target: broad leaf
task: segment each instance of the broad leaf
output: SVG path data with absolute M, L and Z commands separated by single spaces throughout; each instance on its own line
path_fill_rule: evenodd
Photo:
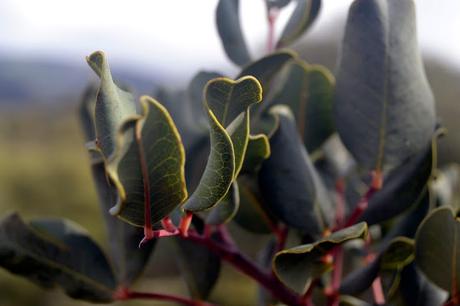
M 141 100 L 143 111 L 141 115 L 126 121 L 119 132 L 116 153 L 110 158 L 107 170 L 118 191 L 119 199 L 114 207 L 109 212 L 136 226 L 145 226 L 145 205 L 150 205 L 151 223 L 154 224 L 165 217 L 184 201 L 187 196 L 184 175 L 184 151 L 179 134 L 167 110 L 159 103 L 150 97 L 144 96 Z
M 318 148 L 335 131 L 332 113 L 332 106 L 333 90 L 335 81 L 333 75 L 324 67 L 316 65 L 310 65 L 299 59 L 294 59 L 285 65 L 281 73 L 281 79 L 278 85 L 272 89 L 275 93 L 267 104 L 287 104 L 291 109 L 296 118 L 297 128 L 302 139 L 308 150 L 312 152 Z
M 320 10 L 321 4 L 321 0 L 297 0 L 296 8 L 293 13 L 285 27 L 281 35 L 281 38 L 277 44 L 277 48 L 286 46 L 292 43 L 299 38 L 311 25 L 318 15 Z
M 334 248 L 352 239 L 364 239 L 367 235 L 367 224 L 363 222 L 336 232 L 320 240 L 313 243 L 299 246 L 278 252 L 273 259 L 273 270 L 275 274 L 286 286 L 299 293 L 304 293 L 308 287 L 313 278 L 319 277 L 324 273 L 332 268 L 331 264 L 325 263 L 321 258 Z
M 435 179 L 430 183 L 430 191 L 432 191 L 440 205 L 450 205 L 456 213 L 460 210 L 460 166 L 457 164 L 450 164 L 437 171 L 435 175 Z
M 95 111 L 95 128 L 97 144 L 101 149 L 107 159 L 115 150 L 117 134 L 120 127 L 127 118 L 136 114 L 136 109 L 134 100 L 131 94 L 119 88 L 113 81 L 107 60 L 103 52 L 97 51 L 87 57 L 87 62 L 94 71 L 100 77 L 100 86 L 97 95 L 97 99 Z
M 243 163 L 241 173 L 257 173 L 260 169 L 264 160 L 266 160 L 270 155 L 270 146 L 269 141 L 267 136 L 263 134 L 256 135 L 249 135 L 249 139 L 246 152 Z
M 218 32 L 225 51 L 231 61 L 240 66 L 244 65 L 251 61 L 250 55 L 247 47 L 241 27 L 239 13 L 239 0 L 219 0 L 216 10 L 216 23 Z
M 203 94 L 206 85 L 210 80 L 224 76 L 217 72 L 204 71 L 200 71 L 193 77 L 188 86 L 187 91 L 191 110 L 193 116 L 187 116 L 193 118 L 193 125 L 196 125 L 197 123 L 205 125 L 207 124 L 207 117 L 203 107 L 203 102 L 204 98 Z
M 225 129 L 219 122 L 211 110 L 208 110 L 208 115 L 210 127 L 210 142 L 211 149 L 204 172 L 196 189 L 184 205 L 184 209 L 191 211 L 200 211 L 208 209 L 214 206 L 225 196 L 233 181 L 235 169 L 235 156 L 232 141 Z
M 396 297 L 398 298 L 398 306 L 439 306 L 443 305 L 447 298 L 447 294 L 443 291 L 431 283 L 416 267 L 415 262 L 405 267 L 401 274 L 400 288 Z
M 239 208 L 240 204 L 240 200 L 238 184 L 234 181 L 231 188 L 225 196 L 209 214 L 206 219 L 206 223 L 213 225 L 218 225 L 226 223 L 233 219 L 237 212 Z
M 265 1 L 268 9 L 275 8 L 279 9 L 284 7 L 288 5 L 289 4 L 291 0 L 267 0 Z
M 359 219 L 371 225 L 387 220 L 403 212 L 420 200 L 426 187 L 431 174 L 433 161 L 436 157 L 433 154 L 431 146 L 427 145 L 424 149 L 408 162 L 392 170 L 385 179 L 384 187 L 375 193 L 370 199 L 368 208 Z
M 382 242 L 380 247 L 379 256 L 372 262 L 368 265 L 362 268 L 354 270 L 343 279 L 340 290 L 343 294 L 358 294 L 364 291 L 370 287 L 373 281 L 378 275 L 381 270 L 381 260 L 382 254 L 386 252 L 391 245 L 401 239 L 406 240 L 409 238 L 403 238 L 400 236 L 414 238 L 418 226 L 425 216 L 428 210 L 430 197 L 425 191 L 422 200 L 403 216 L 395 220 L 395 226 L 392 227 Z M 403 250 L 413 249 L 413 245 L 412 241 L 407 244 L 403 242 L 405 247 L 400 249 Z M 408 251 L 409 256 L 412 257 Z
M 460 291 L 460 283 L 459 279 L 460 271 L 460 223 L 450 208 L 442 207 L 432 211 L 420 225 L 416 235 L 416 261 L 417 265 L 430 280 L 438 286 L 456 296 Z
M 205 170 L 197 188 L 185 205 L 185 209 L 191 211 L 199 211 L 208 209 L 216 205 L 225 195 L 238 174 L 242 167 L 249 139 L 249 107 L 255 103 L 259 103 L 262 99 L 262 87 L 255 77 L 247 76 L 234 81 L 227 78 L 217 78 L 207 83 L 205 90 L 205 105 L 208 110 L 211 132 L 211 150 Z
M 262 268 L 268 269 L 270 268 L 273 255 L 276 251 L 277 243 L 276 239 L 273 236 L 267 243 L 259 252 L 257 256 L 257 261 Z M 275 305 L 277 304 L 277 301 L 266 289 L 259 285 L 257 289 L 258 289 L 257 299 L 258 303 L 257 304 L 258 306 Z
M 25 277 L 34 282 L 46 288 L 58 286 L 65 290 L 66 294 L 74 298 L 95 302 L 103 303 L 112 302 L 113 294 L 117 284 L 110 266 L 103 252 L 81 227 L 67 220 L 52 219 L 46 220 L 36 220 L 30 225 L 25 224 L 17 214 L 10 214 L 0 220 L 0 265 L 11 272 Z
M 279 122 L 279 127 L 270 139 L 271 155 L 263 164 L 259 176 L 260 188 L 268 209 L 278 218 L 287 224 L 304 232 L 314 237 L 319 237 L 328 226 L 332 216 L 330 200 L 297 132 L 295 122 L 292 114 L 288 108 L 284 106 L 273 107 L 271 111 Z
M 335 106 L 335 120 L 337 129 L 345 145 L 360 164 L 368 169 L 374 169 L 386 171 L 397 167 L 422 150 L 429 142 L 435 126 L 435 115 L 433 95 L 426 79 L 416 37 L 415 16 L 414 4 L 412 0 L 391 1 L 375 0 L 356 0 L 350 10 L 346 26 L 338 70 Z
M 297 54 L 292 51 L 282 50 L 284 51 L 279 51 L 261 58 L 247 66 L 239 73 L 238 78 L 248 75 L 255 77 L 260 83 L 263 89 L 264 93 L 268 92 L 269 88 L 270 88 L 275 77 L 284 65 L 292 59 L 297 57 Z
M 113 217 L 109 212 L 117 196 L 116 189 L 110 182 L 106 173 L 103 158 L 99 157 L 103 154 L 97 150 L 91 150 L 90 154 L 94 157 L 91 165 L 91 169 L 103 216 L 105 221 L 110 249 L 110 253 L 114 266 L 116 275 L 119 283 L 128 288 L 142 272 L 147 262 L 154 247 L 156 239 L 141 248 L 138 248 L 138 243 L 142 238 L 144 234 L 142 229 L 130 225 L 123 221 Z M 94 121 L 94 116 L 96 97 L 95 88 L 89 87 L 85 93 L 82 102 L 80 110 L 80 117 L 85 136 L 87 142 L 95 140 Z
M 262 234 L 267 234 L 272 233 L 273 229 L 276 225 L 277 221 L 268 211 L 265 203 L 260 192 L 257 177 L 249 175 L 240 175 L 238 178 L 239 191 L 240 197 L 240 207 L 234 219 L 236 223 L 245 229 L 252 232 Z
M 187 286 L 191 295 L 194 299 L 205 300 L 209 295 L 217 282 L 219 278 L 221 267 L 221 258 L 205 246 L 190 241 L 175 237 L 173 239 L 177 252 L 175 257 L 177 261 Z M 203 234 L 204 227 L 205 225 L 202 219 L 195 215 L 192 222 L 194 227 L 198 233 Z M 212 234 L 211 239 L 221 242 L 220 236 Z
M 344 296 L 340 296 L 340 306 L 373 306 L 373 305 L 357 298 L 353 297 L 354 296 L 342 295 Z

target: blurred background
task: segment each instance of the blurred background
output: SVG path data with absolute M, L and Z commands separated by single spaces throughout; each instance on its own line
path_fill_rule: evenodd
M 95 50 L 102 50 L 107 53 L 115 78 L 130 86 L 137 95 L 153 93 L 157 87 L 183 88 L 198 70 L 216 70 L 232 76 L 239 70 L 227 60 L 216 31 L 214 17 L 217 0 L 190 1 L 186 0 L 136 0 L 128 1 L 90 0 L 69 1 L 47 0 L 0 0 L 0 215 L 11 210 L 18 210 L 25 218 L 41 216 L 63 216 L 78 222 L 88 229 L 96 240 L 106 246 L 105 233 L 91 178 L 88 160 L 76 112 L 80 95 L 87 84 L 97 80 L 86 64 L 85 57 Z M 441 145 L 442 161 L 460 161 L 460 138 L 453 134 L 459 127 L 457 122 L 460 117 L 460 0 L 417 0 L 419 42 L 424 58 L 428 77 L 436 97 L 439 117 L 452 133 Z M 293 47 L 309 62 L 322 64 L 334 70 L 350 0 L 324 0 L 320 16 L 310 31 Z M 58 291 L 46 292 L 0 269 L 0 305 L 86 305 L 81 302 L 72 301 Z M 246 0 L 241 2 L 242 27 L 254 58 L 264 55 L 267 33 L 264 0 Z M 143 289 L 170 292 L 185 292 L 185 287 L 175 273 L 174 261 L 165 265 L 170 249 L 166 243 L 157 249 L 151 261 L 149 273 L 159 276 L 138 285 Z M 225 295 L 225 305 L 253 305 L 255 297 L 250 296 L 256 286 L 238 274 L 225 268 L 230 277 L 218 284 L 212 299 L 219 301 Z M 292 2 L 279 18 L 276 30 L 280 31 L 294 7 Z M 161 305 L 150 302 L 140 303 L 134 305 Z

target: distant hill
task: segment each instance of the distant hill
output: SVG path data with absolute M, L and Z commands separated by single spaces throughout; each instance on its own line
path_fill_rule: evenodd
M 36 109 L 45 106 L 61 107 L 65 108 L 69 105 L 75 105 L 88 82 L 96 79 L 93 73 L 83 62 L 81 66 L 73 66 L 63 62 L 53 62 L 49 60 L 21 60 L 0 55 L 0 110 L 20 110 L 27 106 L 31 106 Z M 425 64 L 427 75 L 437 101 L 437 111 L 442 123 L 454 134 L 460 127 L 458 120 L 460 116 L 460 71 L 438 58 L 425 58 Z M 325 65 L 334 73 L 338 51 L 340 32 L 334 35 L 328 36 L 328 40 L 304 40 L 293 47 L 303 58 L 312 63 Z M 114 64 L 113 71 L 115 80 L 123 81 L 125 86 L 133 88 L 136 94 L 148 94 L 153 92 L 160 84 L 161 75 L 146 76 L 146 73 L 127 69 L 116 69 Z M 443 160 L 460 162 L 460 137 L 451 136 L 441 142 L 440 153 Z
M 64 103 L 73 103 L 78 100 L 86 85 L 91 81 L 96 80 L 94 73 L 83 62 L 81 66 L 73 66 L 63 62 L 54 62 L 50 60 L 27 60 L 4 57 L 0 57 L 0 108 L 16 109 L 28 106 L 62 105 Z M 114 78 L 123 82 L 125 86 L 134 88 L 136 93 L 141 94 L 147 94 L 152 92 L 158 85 L 149 77 L 144 74 L 126 70 L 113 69 Z

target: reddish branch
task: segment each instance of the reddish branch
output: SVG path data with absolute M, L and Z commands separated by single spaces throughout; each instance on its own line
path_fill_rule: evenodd
M 273 278 L 271 274 L 265 272 L 246 256 L 238 251 L 233 247 L 229 247 L 225 244 L 219 243 L 207 237 L 200 235 L 194 231 L 190 230 L 188 236 L 183 238 L 204 246 L 216 254 L 222 259 L 233 265 L 235 268 L 253 279 L 267 290 L 276 298 L 287 305 L 296 306 L 301 306 L 303 305 L 301 297 L 300 297 L 285 287 L 275 278 Z
M 117 290 L 113 298 L 120 301 L 124 300 L 141 299 L 145 299 L 161 301 L 166 301 L 170 302 L 179 303 L 186 306 L 215 306 L 215 305 L 203 301 L 193 300 L 186 298 L 174 295 L 155 293 L 151 293 L 137 292 L 131 291 L 125 288 L 121 288 Z
M 270 54 L 274 49 L 275 31 L 275 26 L 277 18 L 279 14 L 279 10 L 276 8 L 270 8 L 267 13 L 268 29 L 267 50 Z

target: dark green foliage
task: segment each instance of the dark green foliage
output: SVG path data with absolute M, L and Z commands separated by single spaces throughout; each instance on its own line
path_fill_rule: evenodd
M 26 276 L 31 280 L 48 289 L 57 285 L 63 288 L 69 296 L 96 302 L 110 302 L 116 286 L 115 277 L 105 256 L 97 245 L 87 235 L 85 231 L 75 224 L 67 220 L 49 219 L 34 220 L 28 225 L 16 214 L 10 214 L 0 220 L 0 261 L 3 267 L 16 274 Z
M 110 261 L 82 229 L 69 221 L 53 219 L 34 220 L 27 224 L 16 214 L 9 214 L 0 220 L 0 266 L 46 287 L 60 286 L 69 296 L 94 302 L 106 302 L 143 297 L 199 305 L 210 296 L 221 275 L 221 262 L 225 261 L 259 283 L 259 305 L 397 305 L 455 305 L 460 303 L 459 188 L 458 166 L 452 166 L 440 172 L 437 168 L 437 139 L 444 129 L 436 127 L 433 96 L 424 75 L 416 40 L 414 5 L 413 0 L 355 0 L 350 9 L 336 78 L 324 67 L 308 63 L 289 50 L 275 50 L 252 62 L 241 26 L 239 0 L 219 0 L 216 9 L 217 30 L 229 59 L 242 68 L 235 78 L 204 70 L 194 76 L 187 88 L 176 88 L 171 84 L 157 91 L 154 98 L 142 96 L 140 102 L 114 82 L 104 53 L 98 51 L 88 57 L 88 63 L 100 79 L 98 89 L 91 85 L 85 94 L 79 111 L 93 176 L 108 232 Z M 154 293 L 135 293 L 131 288 L 143 271 L 159 239 L 166 235 L 175 246 L 174 257 L 189 290 L 191 299 Z M 293 12 L 275 44 L 277 48 L 292 44 L 306 32 L 319 13 L 321 0 L 266 0 L 266 12 L 271 27 L 278 11 L 292 4 Z M 235 243 L 232 233 L 251 232 L 249 243 Z M 245 254 L 246 248 L 260 255 L 257 262 Z

